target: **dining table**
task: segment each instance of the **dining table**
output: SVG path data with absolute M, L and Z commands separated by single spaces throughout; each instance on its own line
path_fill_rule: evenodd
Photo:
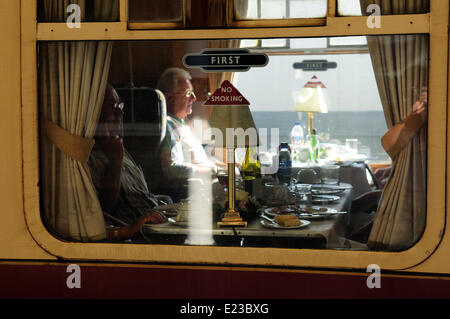
M 288 207 L 305 207 L 325 211 L 324 213 L 298 215 L 302 223 L 297 227 L 282 227 L 271 221 L 277 214 L 277 206 L 262 205 L 252 216 L 248 215 L 248 222 L 247 227 L 235 226 L 219 227 L 216 220 L 208 216 L 207 223 L 200 224 L 193 222 L 176 222 L 177 204 L 171 204 L 168 210 L 166 205 L 155 208 L 168 215 L 168 222 L 163 224 L 145 224 L 140 230 L 147 243 L 164 244 L 181 244 L 251 247 L 305 248 L 324 248 L 329 249 L 342 248 L 345 240 L 345 231 L 349 221 L 349 217 L 353 195 L 353 188 L 351 184 L 342 183 L 333 186 L 335 190 L 338 186 L 340 191 L 333 201 L 325 202 L 310 202 L 288 203 Z M 333 189 L 332 185 L 318 185 L 312 185 L 312 189 L 323 189 L 327 187 Z

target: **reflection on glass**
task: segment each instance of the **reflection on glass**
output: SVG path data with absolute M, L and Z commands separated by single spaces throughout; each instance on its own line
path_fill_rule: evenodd
M 63 22 L 67 21 L 68 17 L 75 14 L 78 14 L 78 8 L 81 22 L 117 21 L 119 18 L 119 0 L 108 0 L 105 6 L 105 1 L 101 0 L 81 1 L 72 1 L 77 7 L 67 7 L 73 4 L 66 0 L 38 0 L 38 22 Z M 71 19 L 70 22 L 74 22 Z
M 148 224 L 142 229 L 147 243 L 298 248 L 340 248 L 402 250 L 414 244 L 423 232 L 426 218 L 427 142 L 427 123 L 422 116 L 427 109 L 428 35 L 388 35 L 351 38 L 301 38 L 206 40 L 177 40 L 114 42 L 108 81 L 119 92 L 120 100 L 126 103 L 123 109 L 114 108 L 115 112 L 122 111 L 128 128 L 124 132 L 124 144 L 142 171 L 151 193 L 165 196 L 164 187 L 175 186 L 165 179 L 159 161 L 168 157 L 154 158 L 155 151 L 160 145 L 151 143 L 153 126 L 141 117 L 148 116 L 149 104 L 150 98 L 139 97 L 136 87 L 157 88 L 160 75 L 169 66 L 182 65 L 183 55 L 209 48 L 236 48 L 255 41 L 259 45 L 267 40 L 286 44 L 283 48 L 258 49 L 268 54 L 269 62 L 265 67 L 253 67 L 245 72 L 223 72 L 207 73 L 197 69 L 189 70 L 192 80 L 184 83 L 187 87 L 175 89 L 162 89 L 167 105 L 175 100 L 183 102 L 181 110 L 193 112 L 186 117 L 195 126 L 195 119 L 210 120 L 211 110 L 203 105 L 208 97 L 207 92 L 215 92 L 226 79 L 250 102 L 249 108 L 261 143 L 258 147 L 262 174 L 252 181 L 252 195 L 237 185 L 235 207 L 249 226 L 238 228 L 218 228 L 217 223 L 228 209 L 226 163 L 218 175 L 204 176 L 194 175 L 189 187 L 189 194 L 175 199 L 174 205 L 164 211 L 174 218 L 173 210 L 188 206 L 186 216 L 179 216 L 186 224 L 169 223 L 161 225 Z M 280 185 L 277 176 L 279 155 L 277 151 L 281 143 L 289 143 L 293 126 L 297 121 L 305 132 L 308 126 L 306 115 L 294 109 L 300 90 L 315 74 L 327 88 L 330 101 L 327 113 L 316 114 L 314 121 L 318 143 L 317 162 L 310 163 L 308 145 L 300 145 L 297 160 L 291 166 L 290 177 L 312 191 L 306 199 L 303 193 L 294 193 L 304 188 L 292 185 L 279 191 L 267 189 L 267 185 Z M 422 120 L 421 125 L 401 149 L 382 148 L 380 140 L 392 128 L 411 117 L 416 121 Z M 58 83 L 49 84 L 43 80 L 60 81 L 49 73 L 56 62 L 46 50 L 50 43 L 39 43 L 41 96 L 59 102 L 58 91 L 46 91 L 48 87 L 59 88 Z M 63 154 L 57 149 L 41 148 L 41 162 L 47 169 L 40 170 L 44 186 L 56 180 L 62 192 L 75 192 L 49 159 L 55 154 Z M 387 164 L 391 172 L 383 189 L 368 183 L 366 163 Z M 312 222 L 307 227 L 287 230 L 270 222 L 276 215 L 292 213 Z M 321 168 L 331 164 L 339 166 L 339 184 L 320 185 Z M 58 198 L 43 186 L 43 215 L 50 220 L 51 198 Z M 361 205 L 352 204 L 357 195 L 382 191 L 383 201 L 363 200 Z M 60 114 L 62 108 L 58 103 L 50 109 L 46 99 L 40 105 L 43 114 Z M 218 129 L 211 124 L 199 130 L 193 129 L 198 139 L 208 144 L 207 129 Z M 226 161 L 214 147 L 199 144 L 199 148 L 209 149 L 206 157 Z M 405 64 L 386 64 L 385 54 L 398 57 Z M 264 206 L 270 198 L 280 200 L 269 209 Z M 166 151 L 171 154 L 180 144 L 175 140 Z M 358 39 L 366 39 L 355 47 L 347 44 Z M 245 160 L 244 154 L 236 160 L 238 168 Z M 196 97 L 185 95 L 186 90 L 194 90 Z M 126 98 L 126 92 L 134 92 L 134 99 Z M 132 194 L 124 205 L 137 200 Z M 351 139 L 357 139 L 357 147 L 351 147 Z M 261 223 L 261 213 L 265 214 L 266 225 Z M 41 141 L 51 143 L 42 132 Z M 83 214 L 74 207 L 73 215 Z M 82 189 L 90 187 L 85 179 Z M 237 169 L 236 179 L 243 180 Z M 393 218 L 393 214 L 402 214 L 401 218 Z M 182 126 L 189 132 L 190 128 L 186 123 Z M 182 157 L 192 156 L 188 150 Z M 419 164 L 410 166 L 410 159 Z M 86 67 L 77 71 L 84 72 L 90 68 Z M 329 49 L 330 43 L 339 44 Z M 85 79 L 81 74 L 76 79 Z M 161 104 L 152 105 L 157 109 Z
M 341 16 L 360 16 L 362 15 L 361 10 L 360 0 L 338 0 L 338 14 Z
M 367 40 L 365 36 L 350 36 L 348 37 L 329 38 L 329 42 L 330 46 L 367 46 Z
M 208 174 L 196 174 L 189 182 L 189 202 L 187 214 L 187 224 L 188 232 L 185 244 L 194 245 L 213 245 L 214 242 L 212 234 L 213 224 L 212 197 L 212 186 L 211 176 Z
M 327 8 L 327 0 L 234 0 L 235 12 L 238 20 L 241 19 L 275 19 L 298 18 L 318 18 L 326 16 Z
M 129 0 L 129 21 L 139 21 L 162 22 L 177 22 L 182 21 L 183 15 L 183 0 L 173 0 L 169 1 L 163 0 L 154 0 L 150 1 L 146 0 Z
M 399 14 L 420 14 L 429 12 L 430 6 L 430 0 L 389 1 L 365 0 L 338 0 L 338 11 L 340 15 L 369 15 L 373 14 L 378 10 L 382 15 Z M 375 4 L 378 8 L 373 8 Z

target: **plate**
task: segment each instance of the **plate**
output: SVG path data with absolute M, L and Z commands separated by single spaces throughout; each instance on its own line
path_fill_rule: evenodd
M 312 202 L 315 203 L 325 203 L 332 202 L 336 201 L 340 199 L 340 197 L 335 195 L 313 195 L 312 198 Z
M 182 227 L 186 227 L 188 226 L 188 222 L 186 221 L 180 221 L 180 222 L 175 220 L 174 218 L 168 218 L 169 223 L 173 224 L 174 225 Z
M 324 207 L 312 205 L 306 205 L 300 204 L 302 205 L 288 205 L 276 207 L 266 208 L 263 212 L 265 215 L 274 217 L 275 216 L 285 214 L 293 214 L 305 219 L 309 219 L 322 218 L 338 214 L 347 213 L 345 212 L 339 212 L 335 209 Z
M 342 193 L 345 189 L 339 188 L 333 188 L 325 186 L 321 186 L 323 187 L 313 188 L 311 191 L 313 195 L 329 195 L 338 194 Z
M 271 222 L 267 220 L 263 219 L 262 221 L 261 219 L 261 224 L 263 227 L 275 229 L 295 229 L 302 228 L 308 226 L 311 222 L 307 220 L 300 220 L 300 225 L 296 226 L 282 226 L 278 224 L 275 222 Z
M 182 203 L 176 203 L 174 204 L 160 205 L 153 208 L 153 209 L 158 211 L 162 213 L 167 216 L 175 216 L 177 215 L 177 211 L 179 208 L 181 204 Z
M 147 223 L 144 225 L 149 226 L 156 228 L 155 227 L 157 228 L 160 227 L 165 227 L 171 224 L 171 223 L 172 222 L 168 221 L 164 223 L 155 224 L 151 223 Z
M 325 188 L 342 190 L 343 191 L 348 189 L 352 189 L 353 187 L 352 185 L 344 183 L 341 183 L 337 184 L 314 184 L 312 185 L 312 189 L 316 189 L 325 187 Z

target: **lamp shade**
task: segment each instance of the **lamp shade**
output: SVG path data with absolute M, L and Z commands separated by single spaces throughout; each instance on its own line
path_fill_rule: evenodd
M 215 147 L 226 147 L 231 148 L 258 146 L 259 144 L 259 137 L 250 110 L 248 106 L 239 106 L 236 105 L 232 106 L 214 106 L 210 119 L 210 124 L 212 131 L 215 136 Z M 215 134 L 214 129 L 216 129 L 222 133 L 220 134 Z
M 327 113 L 329 103 L 327 90 L 324 84 L 314 75 L 305 85 L 301 90 L 296 103 L 294 110 L 298 112 L 308 112 Z
M 209 105 L 214 107 L 209 121 L 211 132 L 214 137 L 216 147 L 224 147 L 231 148 L 259 146 L 259 138 L 253 118 L 249 108 L 249 103 L 235 87 L 228 81 L 224 81 L 221 85 L 207 101 L 202 105 Z

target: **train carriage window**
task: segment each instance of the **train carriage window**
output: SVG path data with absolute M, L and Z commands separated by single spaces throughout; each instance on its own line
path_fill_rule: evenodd
M 125 234 L 138 243 L 294 248 L 403 250 L 413 245 L 420 237 L 425 227 L 426 213 L 427 123 L 428 35 L 388 35 L 349 40 L 343 37 L 207 40 L 89 41 L 43 42 L 39 44 L 40 111 L 42 121 L 41 144 L 42 213 L 45 224 L 55 236 L 72 241 L 118 240 Z M 210 107 L 202 105 L 225 84 L 235 88 L 249 103 L 250 113 L 241 116 L 253 120 L 260 142 L 256 157 L 247 156 L 251 149 L 235 149 L 237 163 L 235 208 L 247 226 L 218 227 L 229 207 L 227 168 L 223 149 L 214 146 L 210 142 L 218 139 L 212 125 L 216 110 L 227 106 Z M 183 57 L 207 49 L 243 49 L 251 46 L 253 40 L 261 45 L 249 49 L 252 54 L 267 54 L 268 64 L 243 72 L 207 72 L 183 65 Z M 280 143 L 287 143 L 291 149 L 292 168 L 286 177 L 278 167 L 272 171 L 272 163 L 281 154 Z M 306 103 L 309 92 L 319 92 L 325 101 L 310 120 Z M 166 82 L 162 76 L 169 67 L 175 67 L 182 81 Z M 260 171 L 251 177 L 245 168 L 252 159 L 259 159 Z M 129 228 L 150 211 L 152 216 L 143 227 Z M 414 127 L 399 139 L 397 133 L 407 123 Z M 301 130 L 296 139 L 291 139 L 291 131 L 296 121 Z M 328 179 L 324 172 L 333 167 L 339 174 Z M 370 167 L 386 166 L 379 178 Z
M 109 0 L 105 1 L 103 0 L 83 1 L 85 0 L 68 1 L 38 0 L 38 22 L 68 22 L 72 23 L 79 22 L 92 22 L 115 21 L 119 21 L 119 0 Z M 77 22 L 78 16 L 80 20 Z

